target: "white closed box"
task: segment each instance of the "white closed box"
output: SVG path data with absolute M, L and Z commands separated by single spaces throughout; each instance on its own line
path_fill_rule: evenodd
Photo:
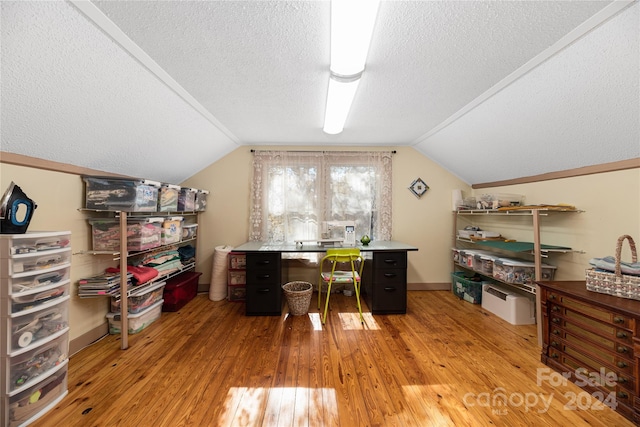
M 535 304 L 532 298 L 513 292 L 492 284 L 483 284 L 482 297 L 482 308 L 495 314 L 505 320 L 514 325 L 527 325 L 536 323 L 535 308 Z

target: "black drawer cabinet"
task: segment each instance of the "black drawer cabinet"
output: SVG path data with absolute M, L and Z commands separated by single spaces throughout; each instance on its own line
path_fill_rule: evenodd
M 365 261 L 362 280 L 362 289 L 364 298 L 372 313 L 375 314 L 402 314 L 406 313 L 407 301 L 407 251 L 377 251 L 373 253 L 373 258 Z
M 281 253 L 256 253 L 248 252 L 246 255 L 246 295 L 245 299 L 247 316 L 256 315 L 281 315 L 282 311 L 281 264 Z

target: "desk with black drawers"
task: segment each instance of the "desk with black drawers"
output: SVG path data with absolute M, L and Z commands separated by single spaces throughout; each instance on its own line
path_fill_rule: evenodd
M 407 298 L 407 251 L 418 251 L 418 248 L 397 241 L 375 241 L 366 246 L 356 245 L 366 258 L 362 278 L 362 296 L 373 314 L 406 314 Z M 265 242 L 248 242 L 234 248 L 234 252 L 246 252 L 246 315 L 280 315 L 282 311 L 282 253 L 323 253 L 330 247 L 314 244 L 272 244 Z

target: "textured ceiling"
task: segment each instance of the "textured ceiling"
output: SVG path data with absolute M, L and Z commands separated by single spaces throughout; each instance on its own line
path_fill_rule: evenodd
M 578 0 L 568 1 L 382 1 L 365 71 L 343 134 L 329 136 L 321 132 L 328 84 L 330 11 L 329 1 L 180 1 L 2 2 L 2 150 L 109 171 L 178 183 L 241 145 L 383 146 L 410 145 L 470 184 L 502 180 L 600 163 L 640 157 L 639 18 L 638 3 Z

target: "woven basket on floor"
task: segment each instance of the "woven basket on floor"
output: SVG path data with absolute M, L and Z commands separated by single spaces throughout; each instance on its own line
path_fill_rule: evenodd
M 293 281 L 282 285 L 289 309 L 289 313 L 292 315 L 304 315 L 308 313 L 309 308 L 313 291 L 313 286 L 311 283 L 302 281 Z
M 637 263 L 637 254 L 634 240 L 629 235 L 623 235 L 618 238 L 615 257 L 615 272 L 600 271 L 596 269 L 586 269 L 586 284 L 587 290 L 616 296 L 624 298 L 640 300 L 640 276 L 622 274 L 621 269 L 621 247 L 625 239 L 629 241 L 633 263 Z

